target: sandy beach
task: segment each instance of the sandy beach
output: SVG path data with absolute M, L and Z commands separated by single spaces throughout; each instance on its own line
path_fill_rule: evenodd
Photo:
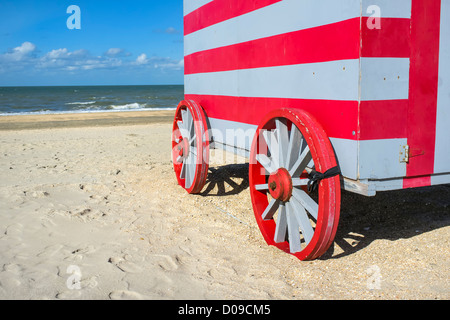
M 341 219 L 335 242 L 327 253 L 318 260 L 304 262 L 265 244 L 254 219 L 248 187 L 248 168 L 244 159 L 230 156 L 219 150 L 212 151 L 208 182 L 200 195 L 189 195 L 178 185 L 172 168 L 170 136 L 174 111 L 156 111 L 0 117 L 0 299 L 295 299 L 450 299 L 450 185 L 380 193 L 370 198 L 343 192 Z

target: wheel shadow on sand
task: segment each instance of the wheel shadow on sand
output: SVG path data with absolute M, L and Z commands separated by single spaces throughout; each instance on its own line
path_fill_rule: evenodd
M 341 210 L 339 224 L 333 244 L 328 251 L 318 259 L 324 260 L 340 258 L 352 254 L 369 246 L 373 241 L 383 239 L 393 241 L 401 239 L 406 239 L 450 225 L 450 184 L 435 186 L 380 192 L 373 197 L 368 197 L 346 191 L 341 190 Z M 200 194 L 202 196 L 221 196 L 236 195 L 247 190 L 249 186 L 249 168 L 248 164 L 231 164 L 214 167 L 210 167 L 207 180 L 205 186 Z
M 209 167 L 208 176 L 205 185 L 200 195 L 205 196 L 222 196 L 235 195 L 241 193 L 249 187 L 249 179 L 248 174 L 249 164 L 230 164 L 214 167 Z
M 350 255 L 365 248 L 374 241 L 383 239 L 392 241 L 411 238 L 450 225 L 450 185 L 444 185 L 380 192 L 375 197 L 367 197 L 342 190 L 340 219 L 334 243 L 326 253 L 318 259 L 335 259 Z M 335 252 L 336 244 L 342 250 Z

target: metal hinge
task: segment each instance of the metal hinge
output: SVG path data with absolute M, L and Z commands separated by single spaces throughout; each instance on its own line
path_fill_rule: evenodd
M 408 163 L 409 161 L 409 145 L 402 145 L 401 147 L 400 145 L 399 159 L 400 163 Z

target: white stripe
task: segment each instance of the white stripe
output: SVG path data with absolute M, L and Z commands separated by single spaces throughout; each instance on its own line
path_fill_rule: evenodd
M 376 13 L 374 11 L 368 10 L 370 6 L 377 6 L 379 9 L 381 18 L 411 18 L 411 7 L 412 5 L 411 0 L 362 0 L 362 12 L 363 16 L 368 17 L 372 16 Z
M 208 3 L 214 1 L 212 0 L 184 0 L 184 16 L 185 16 L 203 6 Z
M 308 64 L 236 70 L 220 72 L 185 75 L 185 94 L 191 94 L 220 95 L 229 96 L 277 98 L 311 99 L 346 100 L 358 100 L 359 60 L 347 60 Z
M 434 173 L 439 173 L 450 172 L 450 1 L 442 0 L 441 5 L 440 47 L 439 67 L 438 86 L 437 111 L 436 126 L 435 161 L 434 166 Z
M 336 154 L 342 174 L 345 177 L 354 180 L 358 179 L 358 141 L 338 138 L 330 138 L 330 141 Z
M 355 59 L 306 64 L 259 68 L 185 75 L 185 94 L 194 94 L 250 97 L 274 98 L 313 99 L 359 101 L 359 83 L 360 79 L 359 66 L 360 60 Z M 408 99 L 409 59 L 389 58 L 362 58 L 361 63 L 362 70 L 361 87 L 361 100 L 377 100 Z
M 398 190 L 403 189 L 403 178 L 392 178 L 394 179 L 378 180 L 372 180 L 368 181 L 369 186 L 368 187 L 369 190 L 373 190 L 377 192 L 380 191 L 385 191 Z
M 410 62 L 409 58 L 361 58 L 361 101 L 384 100 L 409 99 L 409 76 Z
M 432 175 L 431 178 L 431 185 L 448 184 L 450 183 L 450 174 L 440 174 L 438 175 Z
M 388 179 L 406 176 L 406 164 L 399 161 L 399 155 L 400 147 L 406 144 L 406 139 L 391 139 L 369 140 L 360 141 L 336 138 L 329 138 L 336 153 L 343 176 L 352 180 L 363 179 Z M 248 151 L 247 156 L 250 151 L 253 139 L 257 126 L 249 124 L 213 118 L 209 118 L 211 128 L 211 136 L 215 142 Z
M 211 128 L 211 136 L 214 142 L 218 142 L 236 147 L 245 150 L 250 151 L 252 142 L 257 128 L 257 126 L 249 124 L 232 121 L 225 120 L 212 118 L 208 118 Z
M 241 150 L 245 150 L 245 152 L 239 154 L 249 157 L 251 146 L 257 127 L 258 126 L 249 124 L 232 121 L 213 118 L 209 118 L 212 139 L 221 145 L 223 144 L 233 148 L 237 148 Z M 343 176 L 355 180 L 357 179 L 358 142 L 359 141 L 335 138 L 329 138 L 338 157 L 340 166 Z
M 387 179 L 407 176 L 406 175 L 406 163 L 400 161 L 399 151 L 401 147 L 407 144 L 407 139 L 381 139 L 379 140 L 367 140 L 359 141 L 358 162 L 359 179 Z
M 211 26 L 185 36 L 185 45 L 184 52 L 185 56 L 196 52 L 239 43 L 309 28 L 330 24 L 361 16 L 361 0 L 285 0 L 274 4 Z

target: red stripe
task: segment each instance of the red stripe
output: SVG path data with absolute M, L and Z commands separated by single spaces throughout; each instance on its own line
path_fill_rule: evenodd
M 198 52 L 185 57 L 185 74 L 254 68 L 307 63 L 346 59 L 356 59 L 359 55 L 359 18 L 324 26 L 288 33 L 229 46 Z
M 257 10 L 281 1 L 282 0 L 249 0 L 241 1 L 219 0 L 215 0 L 208 3 L 196 10 L 190 13 L 184 17 L 184 34 L 186 35 L 226 20 Z
M 431 177 L 429 176 L 422 176 L 420 177 L 414 177 L 404 178 L 403 181 L 403 187 L 404 189 L 409 188 L 413 188 L 426 186 L 430 186 L 431 184 Z
M 381 101 L 360 101 L 360 125 L 359 140 L 406 138 L 407 135 L 407 120 L 405 116 L 407 113 L 409 102 L 408 100 L 385 100 Z
M 360 19 L 356 18 L 337 23 L 274 36 L 237 44 L 203 51 L 189 55 L 185 57 L 185 74 L 201 73 L 275 66 L 320 62 L 345 59 L 359 59 L 359 35 Z
M 410 57 L 410 36 L 411 20 L 403 18 L 381 18 L 380 23 L 380 29 L 370 29 L 368 26 L 368 17 L 362 17 L 362 44 L 361 57 L 386 57 L 401 58 Z
M 355 18 L 336 23 L 274 36 L 194 53 L 185 57 L 185 74 L 189 74 L 277 66 L 331 61 L 349 59 L 358 59 L 360 55 L 360 18 Z M 362 48 L 361 55 L 365 57 L 409 57 L 410 52 L 409 45 L 409 19 L 385 18 L 382 22 L 382 30 L 369 30 L 365 28 L 362 35 Z
M 433 174 L 436 127 L 439 58 L 440 16 L 441 0 L 412 0 L 411 48 L 410 89 L 408 117 L 408 144 L 410 149 L 411 155 L 407 167 L 407 177 Z M 408 180 L 405 180 L 404 187 L 408 185 Z
M 185 98 L 198 101 L 206 111 L 208 117 L 250 124 L 259 125 L 264 115 L 270 111 L 279 108 L 299 108 L 311 113 L 324 127 L 330 137 L 357 140 L 387 139 L 406 138 L 406 121 L 405 116 L 408 106 L 408 100 L 376 101 L 364 101 L 360 103 L 360 120 L 358 125 L 358 101 L 313 100 L 278 98 L 256 98 L 206 95 L 194 95 L 188 94 Z
M 311 113 L 324 128 L 330 137 L 357 140 L 358 112 L 358 101 L 309 100 L 280 98 L 258 98 L 204 95 L 188 95 L 184 98 L 198 101 L 205 110 L 208 117 L 255 125 L 259 125 L 265 114 L 275 109 L 284 108 L 298 108 Z M 384 134 L 389 133 L 389 131 L 384 131 L 379 134 Z

